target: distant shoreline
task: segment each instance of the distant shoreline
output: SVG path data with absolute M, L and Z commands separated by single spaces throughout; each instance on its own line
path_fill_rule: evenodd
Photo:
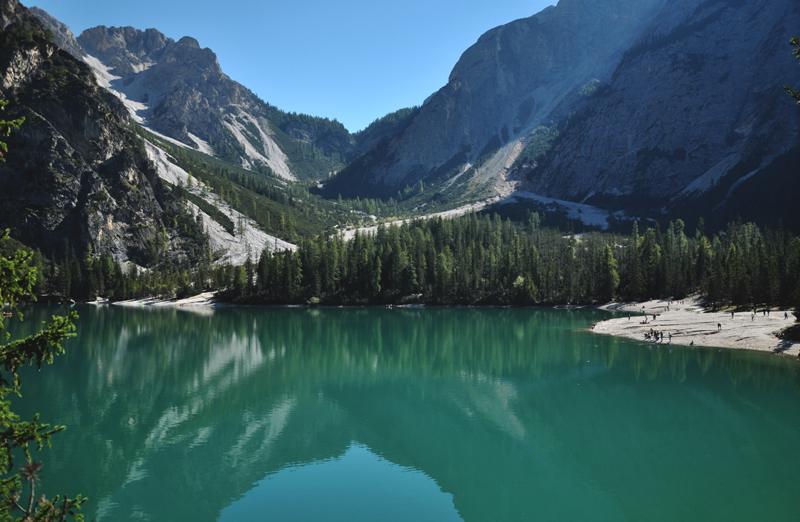
M 765 315 L 764 310 L 735 312 L 732 318 L 731 311 L 709 311 L 696 299 L 687 299 L 680 301 L 654 300 L 638 303 L 610 303 L 599 308 L 610 311 L 628 313 L 629 317 L 620 317 L 604 320 L 592 326 L 593 333 L 624 337 L 639 341 L 665 345 L 669 344 L 752 350 L 797 356 L 800 352 L 800 343 L 777 338 L 776 334 L 783 329 L 794 324 L 796 320 L 794 313 L 788 310 L 770 310 L 769 316 Z M 663 332 L 663 341 L 647 341 L 644 334 L 651 331 Z M 668 334 L 672 334 L 671 342 Z
M 87 304 L 110 304 L 115 306 L 134 307 L 200 307 L 204 308 L 230 306 L 229 304 L 219 301 L 216 297 L 216 292 L 205 292 L 200 294 L 186 298 L 180 299 L 167 299 L 152 297 L 111 302 L 110 303 L 101 301 L 93 302 Z
M 781 330 L 796 323 L 794 312 L 786 310 L 771 310 L 767 317 L 760 308 L 753 317 L 751 312 L 736 312 L 732 319 L 730 311 L 707 311 L 699 300 L 690 298 L 682 301 L 654 300 L 634 303 L 611 303 L 596 308 L 608 311 L 628 313 L 630 317 L 610 318 L 597 323 L 591 329 L 594 333 L 617 336 L 657 344 L 690 345 L 721 348 L 753 350 L 798 356 L 800 352 L 800 343 L 777 338 L 776 334 Z M 109 303 L 116 306 L 202 309 L 235 306 L 217 299 L 214 292 L 207 292 L 184 299 L 141 298 Z M 663 341 L 647 341 L 644 334 L 652 330 L 664 333 Z M 543 307 L 552 309 L 593 308 L 589 306 L 573 307 L 565 305 Z M 278 305 L 282 306 L 301 307 L 306 305 Z M 408 305 L 413 308 L 422 307 L 426 305 Z M 89 304 L 103 304 L 108 302 L 98 301 Z M 400 305 L 396 308 L 407 307 Z

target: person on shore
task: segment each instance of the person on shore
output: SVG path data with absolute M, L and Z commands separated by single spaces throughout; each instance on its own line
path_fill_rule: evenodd
M 785 317 L 783 318 L 788 319 L 788 312 L 785 311 L 784 314 Z
M 718 323 L 718 331 L 722 330 L 721 329 L 721 323 Z
M 731 317 L 733 320 L 734 316 L 734 311 L 731 311 Z
M 753 312 L 751 315 L 751 322 L 754 321 L 754 317 L 755 315 Z
M 628 321 L 632 320 L 631 319 L 631 315 L 629 313 L 628 317 Z
M 669 342 L 671 345 L 672 336 L 671 332 L 668 333 Z

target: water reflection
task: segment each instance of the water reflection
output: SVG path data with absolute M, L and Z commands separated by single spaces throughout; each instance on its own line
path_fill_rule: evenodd
M 269 475 L 240 499 L 221 512 L 220 522 L 264 519 L 305 521 L 318 520 L 350 522 L 354 520 L 417 521 L 443 522 L 461 520 L 453 505 L 452 496 L 441 492 L 434 481 L 419 471 L 395 465 L 376 455 L 363 445 L 352 444 L 341 457 L 304 466 L 292 466 Z M 343 503 L 342 498 L 351 499 Z
M 206 316 L 181 311 L 81 307 L 78 339 L 69 342 L 68 353 L 40 375 L 25 375 L 24 400 L 37 405 L 45 421 L 70 426 L 44 456 L 48 492 L 91 495 L 90 519 L 130 518 L 214 520 L 274 494 L 269 477 L 326 463 L 349 462 L 360 450 L 385 462 L 390 476 L 397 470 L 419 470 L 432 480 L 408 486 L 430 501 L 430 512 L 439 513 L 441 498 L 449 499 L 463 520 L 528 520 L 534 507 L 543 518 L 610 519 L 632 518 L 675 519 L 690 508 L 671 502 L 676 496 L 706 506 L 711 493 L 730 519 L 764 513 L 741 504 L 755 494 L 750 481 L 759 481 L 757 504 L 768 504 L 778 518 L 794 508 L 768 489 L 790 481 L 800 457 L 757 442 L 761 440 L 796 440 L 800 423 L 798 363 L 770 355 L 645 345 L 589 334 L 582 329 L 605 315 L 597 311 L 462 309 L 222 309 Z M 58 310 L 36 307 L 11 331 L 19 336 Z

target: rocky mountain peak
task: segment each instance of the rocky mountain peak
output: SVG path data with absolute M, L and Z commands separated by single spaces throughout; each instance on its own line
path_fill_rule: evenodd
M 198 41 L 194 38 L 185 35 L 176 43 L 166 48 L 158 61 L 157 67 L 178 66 L 183 69 L 167 71 L 175 78 L 171 82 L 193 81 L 194 71 L 201 71 L 202 79 L 207 82 L 210 78 L 217 79 L 224 76 L 215 54 L 210 48 L 201 48 Z
M 349 196 L 392 195 L 421 181 L 432 197 L 464 202 L 512 193 L 592 204 L 611 210 L 671 212 L 693 207 L 702 195 L 705 209 L 729 206 L 757 192 L 743 187 L 779 186 L 789 176 L 783 167 L 800 155 L 800 111 L 793 111 L 781 86 L 798 76 L 787 41 L 800 25 L 800 4 L 792 0 L 563 0 L 537 14 L 487 31 L 457 61 L 446 85 L 426 101 L 408 125 L 340 172 L 325 188 Z M 783 195 L 771 194 L 775 202 Z
M 181 45 L 199 49 L 200 47 L 199 43 L 196 39 L 189 36 L 183 36 L 177 43 L 177 45 Z
M 517 20 L 486 32 L 475 44 L 465 51 L 453 69 L 448 83 L 425 103 L 411 125 L 389 142 L 382 153 L 375 156 L 368 167 L 345 169 L 348 185 L 392 188 L 423 181 L 427 184 L 442 181 L 442 177 L 452 176 L 460 167 L 479 164 L 502 147 L 549 120 L 553 111 L 568 94 L 595 78 L 607 81 L 627 45 L 637 36 L 641 24 L 663 0 L 561 0 L 556 6 L 531 17 Z M 485 176 L 480 186 L 485 186 L 489 178 Z
M 128 27 L 111 27 L 99 26 L 83 32 L 77 40 L 86 53 L 84 61 L 92 67 L 101 84 L 115 93 L 127 105 L 137 122 L 193 148 L 199 148 L 235 165 L 263 173 L 265 167 L 280 177 L 291 179 L 298 177 L 319 177 L 341 168 L 343 162 L 355 154 L 355 141 L 340 123 L 323 118 L 285 113 L 257 98 L 251 91 L 224 74 L 214 52 L 208 48 L 202 48 L 195 38 L 186 35 L 176 42 L 153 28 L 143 31 Z M 40 20 L 55 31 L 57 21 L 44 16 Z M 317 153 L 310 155 L 304 151 L 309 144 L 316 148 Z
M 159 59 L 168 48 L 174 46 L 174 41 L 155 29 L 139 30 L 132 27 L 114 27 L 98 26 L 84 31 L 77 39 L 80 44 L 89 54 L 98 58 L 111 69 L 112 73 L 124 78 L 131 76 Z
M 78 252 L 90 245 L 95 253 L 108 253 L 120 262 L 133 259 L 141 263 L 148 263 L 148 248 L 158 236 L 169 244 L 169 252 L 176 260 L 185 259 L 187 250 L 192 249 L 181 229 L 172 226 L 178 207 L 161 182 L 141 143 L 132 130 L 130 116 L 119 99 L 99 87 L 89 67 L 51 43 L 38 19 L 13 0 L 4 0 L 1 11 L 6 27 L 19 23 L 19 29 L 3 34 L 6 45 L 0 46 L 0 99 L 10 100 L 3 117 L 11 119 L 26 118 L 22 127 L 6 138 L 10 152 L 5 163 L 0 163 L 0 228 L 10 228 L 13 236 L 29 246 L 41 248 L 48 255 L 57 251 L 64 252 L 63 241 L 67 240 Z
M 68 52 L 77 58 L 86 57 L 86 53 L 77 41 L 70 28 L 53 17 L 48 13 L 42 9 L 37 7 L 33 7 L 28 10 L 44 23 L 53 33 L 55 43 L 60 47 Z

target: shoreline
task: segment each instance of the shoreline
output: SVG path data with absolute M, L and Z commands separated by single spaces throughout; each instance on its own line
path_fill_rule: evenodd
M 186 298 L 180 299 L 166 299 L 154 297 L 111 302 L 103 301 L 90 302 L 86 304 L 109 304 L 113 306 L 134 307 L 171 307 L 214 308 L 231 306 L 216 299 L 216 292 L 205 292 L 200 294 Z
M 743 349 L 796 356 L 800 355 L 800 343 L 778 338 L 776 334 L 785 328 L 795 324 L 796 318 L 791 310 L 771 310 L 767 316 L 763 309 L 758 309 L 754 315 L 752 311 L 743 312 L 715 311 L 707 310 L 697 298 L 688 298 L 681 301 L 657 300 L 635 303 L 610 303 L 597 308 L 609 311 L 628 313 L 629 317 L 611 318 L 592 325 L 591 329 L 594 333 L 617 336 L 654 344 L 710 347 L 732 349 Z M 664 333 L 664 341 L 648 341 L 644 335 L 652 330 Z
M 629 303 L 610 303 L 598 307 L 561 305 L 544 307 L 552 309 L 593 308 L 607 311 L 628 313 L 630 317 L 608 318 L 589 327 L 593 333 L 616 336 L 654 344 L 708 347 L 751 350 L 796 356 L 800 356 L 800 343 L 775 337 L 778 332 L 794 324 L 796 320 L 794 312 L 787 310 L 773 310 L 768 317 L 761 308 L 753 317 L 752 312 L 735 312 L 732 319 L 730 311 L 708 311 L 697 298 L 688 298 L 681 301 L 657 300 Z M 88 304 L 108 304 L 127 307 L 172 307 L 199 311 L 222 307 L 235 306 L 216 299 L 215 292 L 207 292 L 187 298 L 175 299 L 147 298 L 113 302 L 99 301 Z M 648 341 L 644 335 L 652 330 L 664 333 L 664 341 Z M 418 308 L 426 305 L 395 305 L 398 308 Z M 302 307 L 307 305 L 276 305 Z

